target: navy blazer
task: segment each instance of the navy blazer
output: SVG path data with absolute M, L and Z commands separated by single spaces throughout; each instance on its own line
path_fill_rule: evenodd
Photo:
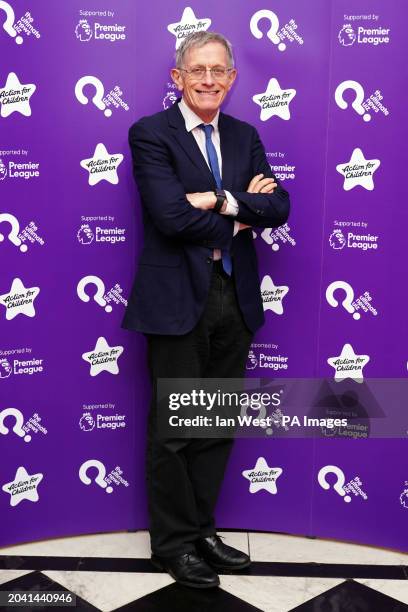
M 255 194 L 245 191 L 254 175 L 262 173 L 267 177 L 273 177 L 263 146 L 254 127 L 223 113 L 219 114 L 219 126 L 222 161 L 222 186 L 238 200 L 239 214 L 235 217 L 195 208 L 186 199 L 185 193 L 213 191 L 216 187 L 214 178 L 191 132 L 187 132 L 183 116 L 176 102 L 171 108 L 138 121 L 129 129 L 129 142 L 132 154 L 134 175 L 141 198 L 144 232 L 144 244 L 122 325 L 124 328 L 152 334 L 179 335 L 187 333 L 195 326 L 204 310 L 209 289 L 213 263 L 212 254 L 214 248 L 230 250 L 232 257 L 234 278 L 239 305 L 247 327 L 254 332 L 264 323 L 264 317 L 256 255 L 251 229 L 243 230 L 233 237 L 234 220 L 256 227 L 276 227 L 286 222 L 289 212 L 289 196 L 276 179 L 278 186 L 272 194 Z

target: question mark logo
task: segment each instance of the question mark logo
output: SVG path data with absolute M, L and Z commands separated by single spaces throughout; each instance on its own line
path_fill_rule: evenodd
M 16 434 L 26 442 L 31 442 L 31 436 L 27 434 L 24 430 L 22 426 L 24 422 L 24 417 L 20 410 L 13 408 L 6 408 L 0 412 L 0 434 L 6 435 L 10 432 L 9 428 L 5 426 L 4 421 L 9 416 L 14 416 L 15 422 L 13 429 L 14 433 Z
M 280 249 L 279 245 L 276 240 L 272 237 L 271 233 L 273 232 L 273 228 L 265 228 L 261 234 L 261 238 L 269 245 L 270 245 L 272 250 L 276 252 Z
M 96 302 L 102 307 L 105 307 L 105 311 L 109 313 L 112 311 L 112 306 L 106 303 L 106 301 L 103 296 L 105 292 L 105 286 L 103 282 L 99 277 L 92 275 L 88 275 L 80 280 L 77 286 L 77 292 L 78 296 L 82 301 L 86 302 L 90 302 L 90 297 L 85 292 L 85 285 L 92 284 L 96 286 L 97 290 L 93 297 Z
M 94 480 L 101 488 L 105 489 L 106 493 L 112 493 L 113 489 L 111 486 L 107 486 L 107 484 L 104 478 L 106 474 L 106 469 L 104 465 L 101 461 L 94 459 L 90 459 L 82 464 L 79 470 L 79 477 L 82 482 L 87 485 L 91 484 Z M 92 480 L 87 474 L 88 469 L 92 467 L 97 468 L 98 472 L 97 476 Z
M 15 245 L 19 247 L 21 252 L 26 252 L 28 248 L 27 245 L 23 244 L 19 238 L 18 235 L 20 228 L 19 223 L 16 217 L 10 214 L 6 213 L 0 213 L 0 222 L 7 222 L 11 225 L 11 229 L 8 235 L 9 240 Z M 0 242 L 4 241 L 5 236 L 0 232 Z
M 353 289 L 347 282 L 343 281 L 334 281 L 327 287 L 326 292 L 326 299 L 329 304 L 333 307 L 337 307 L 339 303 L 334 296 L 334 292 L 339 289 L 344 291 L 347 294 L 342 302 L 342 306 L 346 309 L 346 311 L 353 315 L 353 319 L 358 320 L 360 319 L 360 313 L 356 312 L 354 307 L 352 305 L 354 298 L 354 293 Z
M 342 109 L 348 108 L 348 103 L 343 99 L 343 95 L 344 91 L 348 89 L 352 89 L 356 94 L 352 106 L 357 113 L 362 116 L 364 121 L 367 122 L 371 120 L 371 115 L 365 112 L 365 110 L 361 103 L 364 101 L 364 90 L 360 83 L 356 81 L 350 80 L 346 80 L 339 84 L 335 92 L 335 100 L 338 106 Z
M 318 481 L 321 487 L 326 490 L 329 490 L 331 485 L 326 481 L 327 474 L 331 473 L 336 474 L 337 480 L 333 487 L 340 496 L 343 497 L 344 502 L 348 503 L 351 501 L 351 497 L 345 494 L 343 487 L 345 483 L 345 476 L 343 472 L 339 467 L 332 465 L 328 465 L 322 468 L 321 468 L 318 474 Z
M 112 114 L 112 110 L 108 109 L 102 99 L 104 95 L 104 87 L 101 81 L 96 77 L 90 75 L 80 78 L 76 84 L 75 89 L 75 95 L 78 100 L 81 104 L 86 105 L 89 101 L 87 97 L 83 94 L 83 88 L 87 85 L 94 85 L 96 92 L 92 100 L 96 107 L 104 111 L 104 115 L 109 118 Z
M 286 47 L 285 43 L 281 42 L 281 41 L 277 33 L 279 29 L 279 20 L 276 14 L 268 9 L 263 9 L 258 11 L 251 17 L 250 24 L 250 28 L 251 32 L 255 38 L 260 39 L 263 37 L 264 33 L 260 30 L 259 25 L 260 20 L 265 18 L 269 21 L 270 25 L 269 29 L 266 34 L 268 38 L 272 41 L 272 43 L 278 46 L 279 51 L 284 51 Z
M 8 3 L 3 0 L 0 0 L 0 9 L 6 13 L 6 20 L 3 24 L 3 28 L 11 37 L 15 39 L 16 44 L 21 45 L 23 42 L 23 38 L 19 35 L 16 36 L 16 32 L 14 28 L 15 15 L 12 7 Z

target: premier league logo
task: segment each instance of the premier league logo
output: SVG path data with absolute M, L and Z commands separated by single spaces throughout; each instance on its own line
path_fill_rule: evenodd
M 163 106 L 164 110 L 166 110 L 172 106 L 176 101 L 177 97 L 176 93 L 172 91 L 168 91 L 163 100 Z
M 253 351 L 251 350 L 250 349 L 247 360 L 246 367 L 247 370 L 251 370 L 256 368 L 258 364 L 258 361 Z
M 10 364 L 7 359 L 3 358 L 4 359 L 0 359 L 0 379 L 3 378 L 7 378 L 11 375 L 12 371 L 12 368 Z
M 90 244 L 94 239 L 94 234 L 91 228 L 88 224 L 83 224 L 78 231 L 77 234 L 78 241 L 82 244 Z
M 333 231 L 329 238 L 329 243 L 332 248 L 336 250 L 338 250 L 343 249 L 346 244 L 346 239 L 344 235 L 340 229 L 338 229 Z
M 4 164 L 0 158 L 0 180 L 4 180 L 6 178 L 7 174 L 7 169 L 5 165 Z
M 353 45 L 356 39 L 356 35 L 351 25 L 347 24 L 343 26 L 338 35 L 338 39 L 341 45 L 345 46 L 349 46 Z
M 86 19 L 81 19 L 77 25 L 75 29 L 75 33 L 76 37 L 77 38 L 82 42 L 88 42 L 92 37 L 92 31 L 91 27 Z
M 403 507 L 408 509 L 408 489 L 406 489 L 401 493 L 400 498 L 401 505 L 403 506 Z
M 95 426 L 95 422 L 90 412 L 86 412 L 81 418 L 79 422 L 80 428 L 84 431 L 91 431 Z

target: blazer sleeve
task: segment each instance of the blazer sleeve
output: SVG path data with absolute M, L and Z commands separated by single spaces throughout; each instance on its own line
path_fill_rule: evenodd
M 142 119 L 131 127 L 129 131 L 129 143 L 131 150 L 133 162 L 133 171 L 142 201 L 157 229 L 165 235 L 211 248 L 230 249 L 232 241 L 234 224 L 233 219 L 193 207 L 186 198 L 185 189 L 174 171 L 171 155 L 165 144 L 160 141 L 160 136 L 149 126 Z
M 233 218 L 240 222 L 257 227 L 277 227 L 285 223 L 288 219 L 290 206 L 289 195 L 272 172 L 266 157 L 265 151 L 256 129 L 253 127 L 253 137 L 251 153 L 253 176 L 262 173 L 268 178 L 274 178 L 277 185 L 273 193 L 267 194 L 265 193 L 231 192 L 238 202 L 239 209 L 237 216 Z

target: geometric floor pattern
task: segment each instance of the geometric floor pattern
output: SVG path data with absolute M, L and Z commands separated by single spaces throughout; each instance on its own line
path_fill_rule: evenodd
M 144 532 L 121 534 L 98 534 L 19 545 L 0 549 L 0 592 L 23 592 L 27 597 L 31 594 L 56 592 L 73 594 L 76 598 L 75 605 L 70 607 L 26 604 L 12 607 L 0 604 L 0 611 L 82 610 L 156 612 L 408 612 L 408 555 L 398 552 L 350 544 L 274 534 L 235 532 L 221 532 L 229 543 L 251 554 L 252 563 L 250 567 L 233 574 L 220 574 L 220 587 L 202 590 L 188 588 L 175 583 L 167 574 L 152 567 L 149 560 L 148 534 Z

